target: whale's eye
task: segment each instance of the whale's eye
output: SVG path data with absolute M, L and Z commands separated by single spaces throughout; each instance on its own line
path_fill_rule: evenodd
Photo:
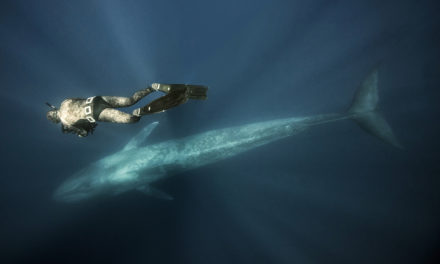
M 83 191 L 89 189 L 91 185 L 90 182 L 87 181 L 87 182 L 82 183 L 79 187 L 78 189 L 81 191 Z

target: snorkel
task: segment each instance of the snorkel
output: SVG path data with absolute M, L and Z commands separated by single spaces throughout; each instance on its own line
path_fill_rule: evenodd
M 51 108 L 53 110 L 58 110 L 58 108 L 54 106 L 47 102 L 45 104 Z

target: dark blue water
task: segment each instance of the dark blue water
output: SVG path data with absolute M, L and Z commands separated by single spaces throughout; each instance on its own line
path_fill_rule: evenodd
M 2 1 L 0 8 L 1 117 L 0 263 L 438 263 L 440 244 L 439 144 L 440 22 L 436 1 L 277 1 L 269 0 L 177 1 Z M 118 150 L 137 132 L 152 121 L 161 123 L 148 140 L 152 143 L 224 127 L 285 117 L 345 111 L 358 85 L 373 67 L 379 68 L 381 109 L 406 149 L 398 150 L 370 136 L 350 121 L 328 124 L 223 161 L 185 173 L 157 184 L 159 188 L 174 196 L 174 201 L 163 201 L 135 192 L 74 205 L 55 203 L 51 197 L 57 186 L 73 173 L 93 161 Z M 208 101 L 191 102 L 162 114 L 147 117 L 134 125 L 100 124 L 94 135 L 83 139 L 61 133 L 60 129 L 45 119 L 46 101 L 58 105 L 64 98 L 100 95 L 129 95 L 153 81 L 175 83 L 202 83 L 210 86 Z

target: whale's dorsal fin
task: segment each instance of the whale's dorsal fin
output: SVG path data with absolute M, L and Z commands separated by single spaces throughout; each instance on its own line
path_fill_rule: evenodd
M 156 198 L 167 200 L 173 200 L 174 198 L 170 195 L 162 191 L 157 189 L 150 186 L 140 186 L 142 187 L 138 187 L 137 190 L 140 191 L 145 194 L 152 196 Z
M 131 150 L 132 149 L 138 147 L 141 143 L 145 141 L 145 140 L 151 133 L 154 129 L 159 123 L 160 122 L 153 122 L 140 131 L 140 132 L 129 141 L 122 150 L 123 151 Z

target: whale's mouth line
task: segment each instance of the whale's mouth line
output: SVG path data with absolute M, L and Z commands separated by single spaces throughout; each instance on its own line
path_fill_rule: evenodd
M 70 193 L 56 194 L 54 196 L 54 200 L 62 202 L 73 202 L 85 199 L 86 197 L 87 199 L 87 195 L 83 193 L 78 193 L 68 192 Z
M 80 200 L 87 196 L 87 194 L 83 191 L 72 189 L 73 190 L 63 191 L 59 189 L 57 190 L 56 190 L 53 196 L 54 199 L 58 201 L 71 201 Z

